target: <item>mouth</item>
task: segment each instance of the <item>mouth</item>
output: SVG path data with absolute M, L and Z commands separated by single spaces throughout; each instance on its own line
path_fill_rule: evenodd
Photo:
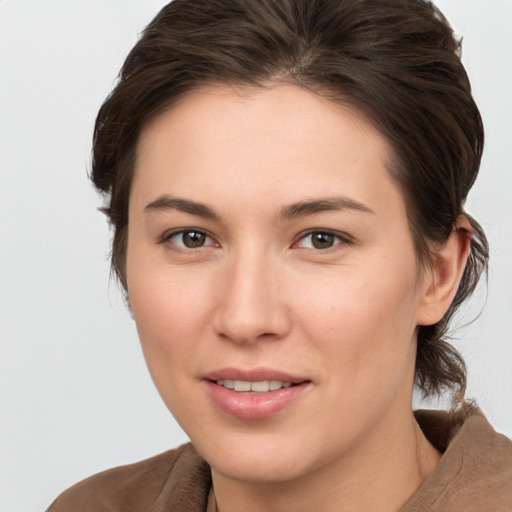
M 297 385 L 291 382 L 285 381 L 273 380 L 251 381 L 221 379 L 215 381 L 216 384 L 225 388 L 236 392 L 255 393 L 266 393 L 270 391 L 276 391 L 284 388 L 288 388 Z
M 203 380 L 213 404 L 224 413 L 232 417 L 243 420 L 255 420 L 267 418 L 290 406 L 298 399 L 306 394 L 311 390 L 313 383 L 309 379 L 293 376 L 273 370 L 256 370 L 244 371 L 233 369 L 223 369 L 204 376 Z

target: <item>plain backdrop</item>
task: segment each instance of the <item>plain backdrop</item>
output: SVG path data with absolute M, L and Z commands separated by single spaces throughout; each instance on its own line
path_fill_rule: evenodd
M 91 132 L 97 109 L 111 88 L 124 57 L 147 22 L 166 2 L 155 0 L 27 0 L 0 0 L 0 386 L 1 425 L 0 430 L 0 512 L 34 512 L 44 510 L 58 493 L 76 481 L 109 467 L 139 460 L 182 443 L 187 439 L 161 402 L 147 372 L 132 321 L 113 282 L 109 284 L 108 252 L 109 234 L 104 216 L 95 209 L 102 203 L 87 181 Z M 482 289 L 466 310 L 465 322 L 474 317 L 486 302 L 484 312 L 472 325 L 457 332 L 457 342 L 469 366 L 469 397 L 475 397 L 496 428 L 512 437 L 512 150 L 512 42 L 512 0 L 441 0 L 437 2 L 464 40 L 463 57 L 485 122 L 487 143 L 480 176 L 467 207 L 486 229 L 493 250 L 488 289 Z

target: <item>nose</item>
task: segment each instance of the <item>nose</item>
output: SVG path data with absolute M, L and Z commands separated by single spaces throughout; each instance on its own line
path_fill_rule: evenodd
M 223 276 L 223 282 L 219 287 L 221 291 L 218 297 L 218 301 L 213 321 L 214 330 L 219 336 L 237 343 L 251 343 L 261 339 L 275 340 L 283 338 L 290 330 L 290 316 L 283 294 L 283 282 L 282 275 L 276 267 L 264 256 L 253 255 L 246 257 L 234 257 Z

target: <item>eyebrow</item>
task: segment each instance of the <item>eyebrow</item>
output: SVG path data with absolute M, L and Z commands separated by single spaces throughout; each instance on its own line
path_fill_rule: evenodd
M 353 210 L 368 213 L 374 213 L 372 210 L 363 204 L 353 199 L 341 196 L 302 201 L 283 207 L 280 211 L 279 218 L 285 220 L 289 220 L 328 211 Z M 213 220 L 220 220 L 219 215 L 214 212 L 214 210 L 205 204 L 185 199 L 172 197 L 167 195 L 163 195 L 150 203 L 145 208 L 146 211 L 158 211 L 177 210 L 186 213 Z
M 205 218 L 214 220 L 218 220 L 219 216 L 209 207 L 204 204 L 189 200 L 164 195 L 149 203 L 145 208 L 146 211 L 158 211 L 175 210 Z
M 373 210 L 361 203 L 353 199 L 341 196 L 333 197 L 302 201 L 282 208 L 279 217 L 286 220 L 289 220 L 328 211 L 353 210 L 361 212 L 374 214 Z

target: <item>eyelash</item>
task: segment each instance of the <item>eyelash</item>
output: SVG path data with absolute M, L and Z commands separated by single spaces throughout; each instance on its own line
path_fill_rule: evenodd
M 313 247 L 298 247 L 303 249 L 315 252 L 326 253 L 339 249 L 339 246 L 343 246 L 353 243 L 352 239 L 348 235 L 337 232 L 332 231 L 325 229 L 314 229 L 301 234 L 293 245 L 298 246 L 300 242 L 314 235 L 326 235 L 329 237 L 333 237 L 335 241 L 331 246 L 323 248 Z M 313 245 L 314 241 L 310 244 Z
M 208 233 L 201 229 L 193 228 L 188 228 L 175 231 L 168 232 L 164 234 L 161 238 L 160 243 L 164 244 L 169 243 L 178 248 L 178 250 L 191 251 L 202 248 L 207 247 L 215 244 L 201 245 L 194 247 L 188 247 L 184 244 L 180 245 L 172 241 L 173 238 L 180 235 L 183 237 L 184 234 L 193 234 L 205 237 L 206 240 L 209 239 L 213 242 L 212 237 Z
M 335 250 L 341 246 L 347 245 L 352 243 L 351 239 L 348 235 L 324 229 L 316 229 L 305 232 L 299 235 L 296 240 L 292 245 L 292 248 L 299 248 L 310 251 L 320 253 L 327 253 Z M 182 229 L 165 233 L 161 238 L 159 243 L 165 244 L 169 243 L 180 251 L 194 251 L 197 249 L 202 249 L 206 247 L 218 245 L 208 233 L 201 229 L 192 228 Z M 310 242 L 313 247 L 300 247 L 300 243 L 312 235 L 321 235 L 333 238 L 335 242 L 330 246 L 322 248 L 314 247 L 314 241 Z M 184 243 L 180 244 L 172 241 L 173 238 L 180 235 L 182 236 L 188 233 L 204 237 L 205 242 L 209 239 L 211 243 L 203 243 L 194 247 L 187 247 Z M 183 237 L 181 241 L 183 242 Z

